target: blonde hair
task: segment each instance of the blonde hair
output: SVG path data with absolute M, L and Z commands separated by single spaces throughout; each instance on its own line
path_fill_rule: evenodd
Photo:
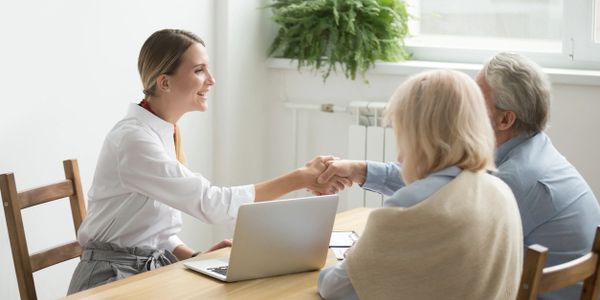
M 537 64 L 525 57 L 517 54 L 504 52 L 496 55 L 489 60 L 484 66 L 482 71 L 484 77 L 491 89 L 495 101 L 494 105 L 499 109 L 507 111 L 513 111 L 516 115 L 516 120 L 513 126 L 517 131 L 532 133 L 541 131 L 546 128 L 549 115 L 551 99 L 551 85 L 547 76 Z
M 187 49 L 194 43 L 199 43 L 205 46 L 204 41 L 192 33 L 187 31 L 175 29 L 164 29 L 154 33 L 146 40 L 141 49 L 138 59 L 138 69 L 144 89 L 143 91 L 146 96 L 154 96 L 156 91 L 156 81 L 159 76 L 163 74 L 172 74 L 177 69 L 181 62 L 181 58 Z
M 406 184 L 421 179 L 433 172 L 455 165 L 465 170 L 474 171 L 494 168 L 493 153 L 495 146 L 495 138 L 487 113 L 483 96 L 475 81 L 465 74 L 449 70 L 437 70 L 418 74 L 409 78 L 392 95 L 385 113 L 385 118 L 395 128 L 398 150 L 402 158 L 402 176 Z

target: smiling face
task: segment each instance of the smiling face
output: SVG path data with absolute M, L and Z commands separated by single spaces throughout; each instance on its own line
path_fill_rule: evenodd
M 172 75 L 167 75 L 168 81 L 170 98 L 176 103 L 172 103 L 177 109 L 183 113 L 191 111 L 206 111 L 207 107 L 207 98 L 210 88 L 216 81 L 208 69 L 209 59 L 205 47 L 199 43 L 193 43 L 185 52 L 181 58 L 181 63 Z

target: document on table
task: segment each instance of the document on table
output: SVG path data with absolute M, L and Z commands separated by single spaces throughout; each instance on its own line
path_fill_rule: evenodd
M 338 260 L 344 259 L 344 255 L 347 250 L 358 240 L 358 235 L 353 231 L 333 231 L 331 236 L 330 243 L 329 247 L 333 252 Z

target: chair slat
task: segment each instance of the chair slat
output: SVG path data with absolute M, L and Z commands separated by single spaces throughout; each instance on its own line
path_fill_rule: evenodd
M 544 266 L 544 261 L 546 260 L 548 249 L 538 244 L 535 244 L 528 247 L 526 254 L 526 259 L 524 260 L 524 264 L 521 282 L 518 293 L 517 300 L 533 300 L 537 299 L 535 291 L 538 290 L 542 274 L 542 270 Z
M 59 182 L 41 187 L 25 190 L 18 193 L 19 200 L 21 209 L 37 205 L 59 199 L 71 196 L 74 193 L 72 181 L 70 180 L 64 180 Z
M 80 244 L 76 241 L 68 243 L 55 247 L 51 248 L 35 253 L 30 256 L 30 260 L 32 272 L 35 272 L 39 270 L 56 264 L 67 260 L 72 259 L 81 255 L 82 251 Z
M 563 287 L 571 285 L 581 281 L 582 278 L 586 278 L 594 274 L 597 262 L 598 262 L 598 256 L 592 253 L 586 255 L 567 263 L 545 269 L 544 275 L 540 281 L 539 290 L 540 293 L 557 290 Z
M 85 217 L 86 213 L 83 191 L 81 184 L 79 169 L 77 160 L 73 159 L 63 161 L 63 166 L 65 174 L 65 178 L 73 183 L 73 193 L 70 197 L 70 202 L 75 232 L 78 232 L 79 228 Z
M 0 174 L 0 189 L 7 225 L 20 296 L 25 300 L 33 300 L 38 299 L 32 273 L 45 268 L 65 261 L 80 256 L 82 252 L 80 245 L 75 241 L 41 251 L 30 255 L 28 250 L 21 213 L 21 209 L 68 197 L 70 204 L 75 232 L 78 230 L 86 213 L 77 160 L 72 159 L 63 161 L 63 166 L 65 174 L 65 180 L 47 185 L 18 192 L 13 173 Z
M 579 258 L 552 267 L 542 268 L 546 261 L 547 249 L 539 245 L 533 245 L 528 247 L 527 254 L 525 258 L 523 272 L 517 300 L 536 300 L 538 294 L 558 290 L 576 284 L 577 282 L 584 281 L 580 300 L 596 300 L 600 299 L 599 295 L 600 283 L 600 225 L 597 227 L 591 252 Z
M 33 277 L 29 260 L 29 254 L 21 215 L 21 211 L 19 207 L 18 194 L 13 173 L 0 174 L 0 191 L 2 195 L 3 206 L 7 227 L 16 275 L 19 288 L 19 292 L 22 299 L 37 299 Z

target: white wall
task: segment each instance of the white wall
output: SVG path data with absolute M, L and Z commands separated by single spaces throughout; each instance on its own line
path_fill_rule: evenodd
M 600 198 L 600 157 L 597 153 L 600 146 L 600 140 L 596 136 L 600 129 L 600 100 L 600 86 L 554 85 L 552 107 L 550 121 L 550 126 L 547 131 L 557 149 L 574 165 L 587 181 L 599 201 Z
M 63 179 L 62 159 L 74 158 L 79 160 L 83 189 L 87 192 L 90 186 L 97 157 L 106 132 L 126 113 L 128 103 L 142 100 L 142 89 L 137 72 L 137 56 L 143 42 L 152 32 L 164 28 L 183 28 L 195 32 L 207 41 L 209 55 L 214 54 L 216 45 L 213 25 L 214 5 L 213 0 L 195 1 L 191 0 L 159 1 L 153 0 L 121 1 L 86 1 L 68 0 L 40 1 L 0 1 L 0 35 L 2 39 L 0 50 L 0 173 L 11 171 L 15 173 L 18 188 L 26 188 Z M 75 237 L 66 202 L 60 204 L 26 210 L 24 214 L 29 250 L 35 251 Z M 212 112 L 191 114 L 181 121 L 184 143 L 191 168 L 211 178 L 212 174 Z M 42 299 L 53 299 L 65 295 L 72 272 L 77 261 L 73 261 L 38 272 L 35 277 L 38 295 Z M 18 291 L 3 213 L 0 209 L 0 299 L 19 299 Z M 187 218 L 182 238 L 195 248 L 204 249 L 212 242 L 212 233 L 209 227 Z
M 252 184 L 266 179 L 266 166 L 271 165 L 270 158 L 264 155 L 264 151 L 271 140 L 265 121 L 268 117 L 264 109 L 270 105 L 269 100 L 270 83 L 268 81 L 268 72 L 265 62 L 271 23 L 265 15 L 268 11 L 260 8 L 267 2 L 263 0 L 221 0 L 216 2 L 217 51 L 215 66 L 216 90 L 214 108 L 215 117 L 214 122 L 214 174 L 213 183 L 226 186 L 233 185 Z M 216 239 L 232 237 L 233 226 L 220 226 L 214 233 Z
M 315 74 L 305 70 L 298 74 L 295 68 L 289 69 L 272 68 L 269 72 L 271 85 L 270 116 L 267 126 L 271 140 L 266 144 L 265 155 L 269 157 L 268 176 L 273 176 L 290 168 L 293 157 L 293 141 L 290 135 L 292 131 L 292 112 L 281 104 L 285 100 L 314 104 L 329 103 L 345 106 L 352 101 L 373 101 L 386 102 L 397 86 L 407 77 L 398 75 L 388 75 L 371 72 L 367 74 L 370 84 L 366 84 L 360 80 L 354 81 L 346 80 L 342 75 L 334 74 L 324 84 L 319 74 Z M 554 84 L 550 126 L 547 131 L 554 144 L 564 156 L 568 158 L 586 179 L 597 197 L 600 197 L 600 157 L 596 153 L 600 144 L 600 140 L 595 137 L 595 132 L 600 131 L 600 119 L 598 115 L 600 104 L 599 98 L 600 86 L 585 86 Z M 320 154 L 332 154 L 342 157 L 347 157 L 347 148 L 348 126 L 356 121 L 348 114 L 333 114 L 309 111 L 299 112 L 299 142 L 298 153 L 300 162 L 304 162 Z M 341 201 L 346 196 L 342 192 Z
M 137 55 L 143 41 L 153 31 L 165 27 L 190 29 L 206 40 L 217 82 L 209 99 L 209 112 L 202 114 L 190 114 L 181 121 L 186 151 L 192 169 L 202 173 L 218 185 L 233 185 L 253 183 L 287 172 L 318 154 L 330 153 L 346 157 L 347 127 L 353 122 L 349 115 L 299 112 L 299 160 L 293 163 L 293 141 L 291 137 L 291 112 L 283 107 L 282 100 L 316 103 L 328 102 L 343 105 L 355 100 L 386 101 L 404 77 L 369 73 L 370 85 L 333 75 L 324 85 L 319 74 L 299 73 L 294 69 L 270 69 L 265 63 L 265 52 L 274 32 L 267 10 L 260 9 L 265 0 L 145 1 L 44 1 L 0 2 L 0 32 L 3 38 L 0 50 L 0 134 L 0 172 L 14 171 L 21 189 L 62 178 L 61 160 L 74 157 L 79 159 L 84 191 L 89 189 L 98 153 L 105 135 L 114 123 L 125 114 L 127 103 L 141 100 L 141 88 L 136 69 Z M 555 144 L 580 170 L 596 193 L 600 196 L 600 158 L 594 154 L 600 143 L 592 134 L 600 130 L 600 122 L 595 115 L 600 109 L 597 99 L 600 87 L 556 86 L 550 133 Z M 53 243 L 74 238 L 66 205 L 40 209 L 35 208 L 25 214 L 30 250 L 37 250 Z M 36 282 L 40 298 L 56 298 L 64 295 L 76 261 L 58 269 L 54 267 L 37 275 Z M 19 299 L 4 221 L 0 221 L 0 299 Z M 205 249 L 212 241 L 232 235 L 229 227 L 213 230 L 187 217 L 182 238 L 197 249 Z

